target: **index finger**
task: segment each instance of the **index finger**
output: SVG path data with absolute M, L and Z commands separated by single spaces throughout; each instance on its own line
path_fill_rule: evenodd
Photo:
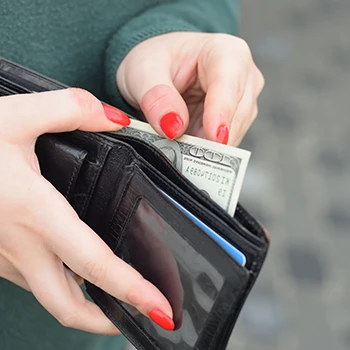
M 123 126 L 128 125 L 129 119 L 123 112 L 115 108 L 102 104 L 99 100 L 86 90 L 73 88 L 30 94 L 22 94 L 0 97 L 0 121 L 1 125 L 0 134 L 6 137 L 16 138 L 16 140 L 33 139 L 44 133 L 51 132 L 59 132 L 72 131 L 78 129 L 86 131 L 113 131 Z

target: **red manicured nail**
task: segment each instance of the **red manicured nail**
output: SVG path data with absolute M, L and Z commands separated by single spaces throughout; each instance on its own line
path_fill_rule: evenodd
M 229 132 L 227 127 L 224 125 L 220 125 L 217 131 L 217 135 L 216 136 L 217 140 L 219 143 L 227 145 L 229 136 Z
M 153 309 L 149 314 L 150 319 L 164 329 L 170 331 L 174 330 L 175 326 L 173 320 L 162 312 L 162 311 L 158 309 Z
M 166 135 L 167 137 L 171 139 L 175 138 L 175 137 L 181 129 L 183 125 L 183 122 L 179 115 L 173 112 L 170 112 L 162 117 L 160 121 L 160 125 L 163 131 Z
M 103 103 L 103 108 L 106 116 L 109 120 L 117 124 L 119 124 L 123 126 L 127 126 L 130 125 L 130 119 L 127 117 L 128 116 L 118 109 L 108 105 L 104 104 Z

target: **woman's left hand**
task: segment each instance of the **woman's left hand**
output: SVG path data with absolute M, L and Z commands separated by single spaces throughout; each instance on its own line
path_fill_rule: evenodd
M 248 46 L 242 39 L 226 34 L 215 34 L 176 32 L 161 35 L 145 40 L 133 48 L 123 60 L 117 72 L 117 84 L 123 96 L 133 107 L 141 108 L 148 121 L 158 133 L 172 139 L 180 136 L 185 133 L 226 144 L 237 146 L 258 114 L 257 99 L 264 85 L 263 76 L 255 64 Z

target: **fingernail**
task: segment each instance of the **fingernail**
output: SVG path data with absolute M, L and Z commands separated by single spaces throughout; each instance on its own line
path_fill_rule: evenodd
M 227 145 L 229 136 L 228 128 L 224 125 L 220 125 L 217 131 L 217 135 L 216 136 L 217 140 L 219 143 Z
M 162 312 L 161 310 L 157 309 L 153 309 L 149 314 L 150 319 L 164 329 L 170 331 L 174 330 L 175 326 L 173 320 Z
M 128 116 L 118 109 L 108 105 L 104 104 L 103 105 L 104 113 L 109 120 L 117 124 L 119 124 L 123 126 L 127 126 L 130 125 L 130 119 L 127 117 Z
M 179 115 L 173 112 L 170 112 L 163 116 L 160 121 L 160 125 L 163 131 L 166 135 L 168 138 L 173 139 L 178 134 L 181 129 L 183 125 L 183 122 Z

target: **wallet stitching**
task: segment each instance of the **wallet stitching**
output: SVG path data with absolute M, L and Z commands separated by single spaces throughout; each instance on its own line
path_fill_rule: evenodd
M 71 187 L 76 174 L 81 167 L 81 164 L 77 164 L 74 170 L 70 179 L 68 187 L 66 192 L 65 196 L 67 199 L 70 193 Z M 85 152 L 79 156 L 78 159 L 79 163 L 85 156 L 86 158 L 87 153 Z
M 245 302 L 247 295 L 247 290 L 249 291 L 250 282 L 251 278 L 251 274 L 248 270 L 248 274 L 247 279 L 244 283 L 243 291 L 240 292 L 240 296 L 237 299 L 237 303 L 232 303 L 230 309 L 230 310 L 227 314 L 227 318 L 221 318 L 217 326 L 217 329 L 219 329 L 223 336 L 226 337 L 226 333 L 225 331 L 227 327 L 224 327 L 224 325 L 227 321 L 229 316 L 232 312 L 235 318 L 233 322 L 232 328 L 234 327 L 240 314 L 242 307 L 245 303 Z M 210 341 L 209 346 L 207 350 L 212 350 L 210 349 L 218 350 L 213 348 L 216 346 L 218 342 L 221 344 L 223 340 L 217 337 L 216 336 L 216 340 L 213 336 Z M 242 290 L 241 286 L 239 290 Z M 239 310 L 238 312 L 236 311 Z
M 95 187 L 96 182 L 98 177 L 101 173 L 103 167 L 102 165 L 95 173 L 93 177 L 90 182 L 90 186 L 87 192 L 87 196 L 82 207 L 81 212 L 82 213 L 84 212 L 87 206 L 91 199 L 93 190 Z M 103 164 L 110 149 L 100 142 L 99 142 L 103 147 L 100 154 L 97 154 L 96 164 L 99 166 L 99 165 Z M 93 137 L 92 134 L 86 134 L 85 136 L 89 139 L 95 141 L 97 137 Z M 101 139 L 97 140 L 101 142 Z
M 209 350 L 213 349 L 213 346 L 216 345 L 216 342 L 214 342 L 214 337 L 212 337 L 208 349 Z M 222 318 L 217 328 L 221 330 L 223 330 L 223 325 L 225 320 L 226 319 Z
M 131 334 L 128 330 L 127 327 L 124 327 L 122 322 L 116 317 L 114 317 L 114 314 L 108 310 L 108 308 L 104 306 L 104 302 L 100 299 L 99 293 L 103 293 L 103 296 L 111 300 L 113 304 L 117 304 L 120 309 L 120 311 L 125 315 L 126 313 L 130 323 L 137 328 L 139 328 L 137 324 L 133 319 L 126 309 L 122 306 L 118 300 L 114 298 L 99 288 L 95 286 L 94 287 L 98 290 L 98 294 L 94 293 L 93 294 L 93 298 L 98 305 L 103 311 L 110 319 L 115 324 L 117 328 L 119 328 L 128 334 Z M 130 335 L 130 337 L 134 338 L 135 341 L 142 346 L 143 346 L 139 341 L 132 336 Z M 151 341 L 146 334 L 146 339 Z M 155 345 L 157 349 L 158 350 L 160 350 L 157 345 Z M 140 328 L 141 333 L 145 333 Z
M 81 209 L 81 213 L 84 213 L 88 204 L 89 203 L 92 196 L 93 189 L 95 184 L 96 177 L 98 176 L 99 172 L 96 172 L 92 179 L 90 183 L 90 186 L 87 192 L 87 195 L 83 205 Z M 100 162 L 97 163 L 100 164 Z
M 135 201 L 130 210 L 128 215 L 124 220 L 122 224 L 120 224 L 121 228 L 118 237 L 113 236 L 116 240 L 116 243 L 114 249 L 113 248 L 113 253 L 118 256 L 117 251 L 118 253 L 119 247 L 120 249 L 124 242 L 125 245 L 126 228 L 131 219 L 134 215 L 135 214 L 140 202 L 140 197 L 142 200 L 142 197 L 138 196 Z M 111 231 L 114 231 L 113 227 Z
M 247 213 L 243 207 L 239 205 L 238 204 L 236 210 L 237 210 L 240 217 L 247 222 L 250 227 L 251 228 L 255 231 L 256 235 L 257 235 L 265 240 L 266 243 L 268 241 L 264 229 L 262 229 L 257 221 Z
M 130 186 L 130 184 L 133 178 L 133 176 L 131 176 L 125 184 L 124 186 L 125 186 L 123 190 L 117 203 L 116 204 L 111 216 L 107 229 L 107 234 L 108 234 L 110 230 L 114 233 L 116 233 L 114 229 L 113 230 L 114 223 L 117 218 L 116 219 L 116 214 L 120 206 L 120 205 L 125 197 L 125 194 L 128 190 Z M 130 214 L 124 221 L 124 223 L 129 220 L 129 219 Z M 114 238 L 119 238 L 117 243 L 117 247 L 118 246 L 120 239 L 120 237 L 116 237 Z M 119 236 L 121 236 L 123 231 L 120 234 L 119 232 Z
M 111 296 L 107 293 L 104 292 L 105 296 L 109 299 L 111 299 L 112 302 L 118 304 L 125 316 L 126 314 L 128 318 L 130 323 L 138 329 L 154 347 L 158 350 L 162 350 L 159 346 L 159 345 L 154 342 L 149 336 L 143 328 L 137 323 L 126 309 L 122 306 L 120 302 Z M 117 319 L 107 310 L 109 309 L 104 308 L 107 313 L 114 319 Z M 97 298 L 101 304 L 103 304 L 102 303 L 99 297 L 97 295 Z
M 111 234 L 112 236 L 115 240 L 115 245 L 114 249 L 112 249 L 114 253 L 115 253 L 119 246 L 124 236 L 125 227 L 125 223 L 127 223 L 132 215 L 134 214 L 135 204 L 127 217 L 120 224 L 121 228 L 119 233 L 114 228 L 115 224 L 114 226 L 115 221 L 120 221 L 117 216 L 118 209 L 119 209 L 122 202 L 125 197 L 126 192 L 129 190 L 131 181 L 133 180 L 134 176 L 129 176 L 129 178 L 124 185 L 124 189 L 121 193 L 110 218 L 108 224 L 106 231 L 106 235 Z

